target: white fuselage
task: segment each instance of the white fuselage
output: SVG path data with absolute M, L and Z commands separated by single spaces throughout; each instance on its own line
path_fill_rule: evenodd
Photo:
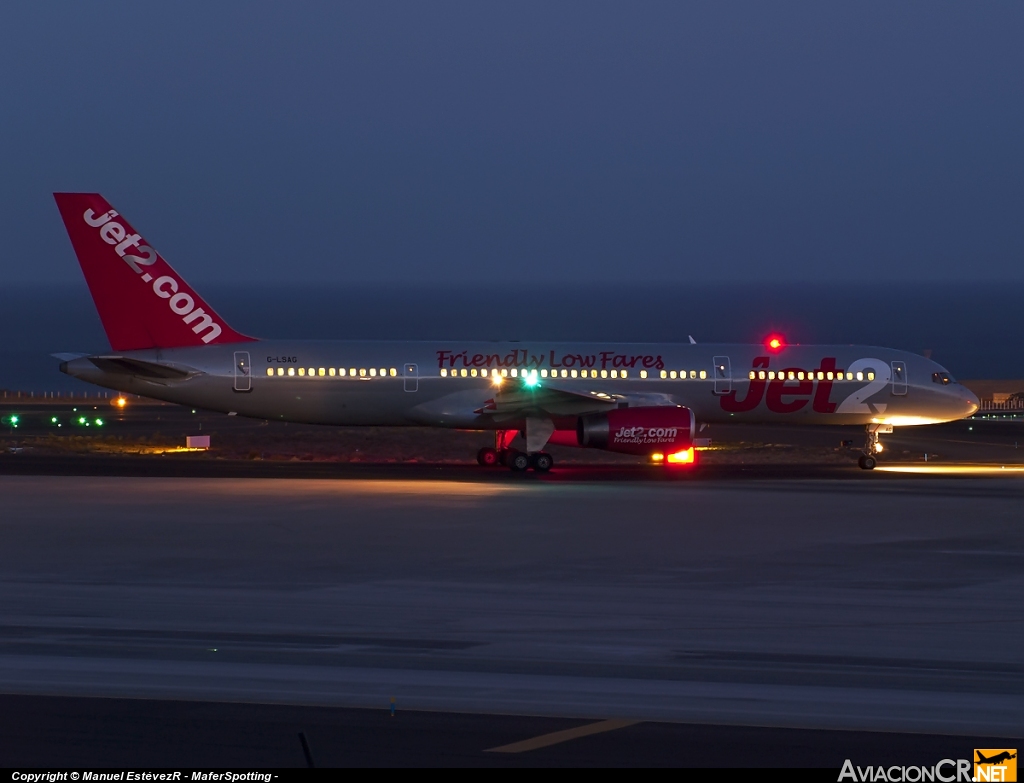
M 529 414 L 550 418 L 559 429 L 572 429 L 577 416 L 614 407 L 681 406 L 691 408 L 699 422 L 914 425 L 956 420 L 975 413 L 978 399 L 933 361 L 907 352 L 868 346 L 788 346 L 773 352 L 760 345 L 724 344 L 625 344 L 336 341 L 259 341 L 238 344 L 125 352 L 115 356 L 174 369 L 178 377 L 156 377 L 144 370 L 116 368 L 88 356 L 61 365 L 66 373 L 107 388 L 201 408 L 257 418 L 334 425 L 429 426 L 482 429 L 516 429 Z M 512 389 L 531 395 L 515 414 L 504 413 L 494 399 Z

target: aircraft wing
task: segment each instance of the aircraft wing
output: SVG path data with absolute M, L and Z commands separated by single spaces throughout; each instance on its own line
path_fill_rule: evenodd
M 621 395 L 607 393 L 599 389 L 582 391 L 566 389 L 543 384 L 534 387 L 510 383 L 507 388 L 500 389 L 476 412 L 493 414 L 496 418 L 512 418 L 530 415 L 545 417 L 577 415 L 605 410 L 615 407 L 622 398 Z

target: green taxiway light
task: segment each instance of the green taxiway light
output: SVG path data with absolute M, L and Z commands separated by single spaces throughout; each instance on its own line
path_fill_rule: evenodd
M 96 419 L 94 423 L 98 426 L 103 426 L 104 423 L 102 419 Z
M 20 422 L 19 416 L 13 414 L 10 418 L 10 422 L 12 425 L 16 425 Z
M 51 417 L 51 423 L 57 423 L 58 421 L 57 417 Z
M 78 422 L 80 424 L 86 424 L 87 422 L 86 418 L 84 417 L 79 417 Z

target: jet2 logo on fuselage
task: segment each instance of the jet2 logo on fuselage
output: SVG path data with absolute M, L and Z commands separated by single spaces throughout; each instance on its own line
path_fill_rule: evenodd
M 875 404 L 873 411 L 865 400 L 889 384 L 888 364 L 876 359 L 858 359 L 847 368 L 838 368 L 834 357 L 823 357 L 818 368 L 806 372 L 798 368 L 783 368 L 770 374 L 767 370 L 770 360 L 766 355 L 754 359 L 752 365 L 753 374 L 746 395 L 740 398 L 736 389 L 721 397 L 720 407 L 728 413 L 740 413 L 754 411 L 763 401 L 769 411 L 782 414 L 795 413 L 804 409 L 810 403 L 813 412 L 826 414 L 837 413 L 851 413 L 864 414 L 884 412 L 886 404 Z M 830 400 L 834 382 L 843 380 L 843 373 L 855 373 L 868 379 L 868 383 L 855 389 L 839 404 Z

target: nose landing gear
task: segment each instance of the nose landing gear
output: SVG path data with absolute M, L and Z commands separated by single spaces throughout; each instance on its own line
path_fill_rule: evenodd
M 868 424 L 866 428 L 867 437 L 864 450 L 858 460 L 858 464 L 861 469 L 868 470 L 873 470 L 877 465 L 877 454 L 883 450 L 882 446 L 879 440 L 879 434 L 887 433 L 891 433 L 893 429 L 892 425 L 876 424 Z
M 876 467 L 877 461 L 875 457 L 869 454 L 862 454 L 858 460 L 858 464 L 861 469 L 872 470 Z

